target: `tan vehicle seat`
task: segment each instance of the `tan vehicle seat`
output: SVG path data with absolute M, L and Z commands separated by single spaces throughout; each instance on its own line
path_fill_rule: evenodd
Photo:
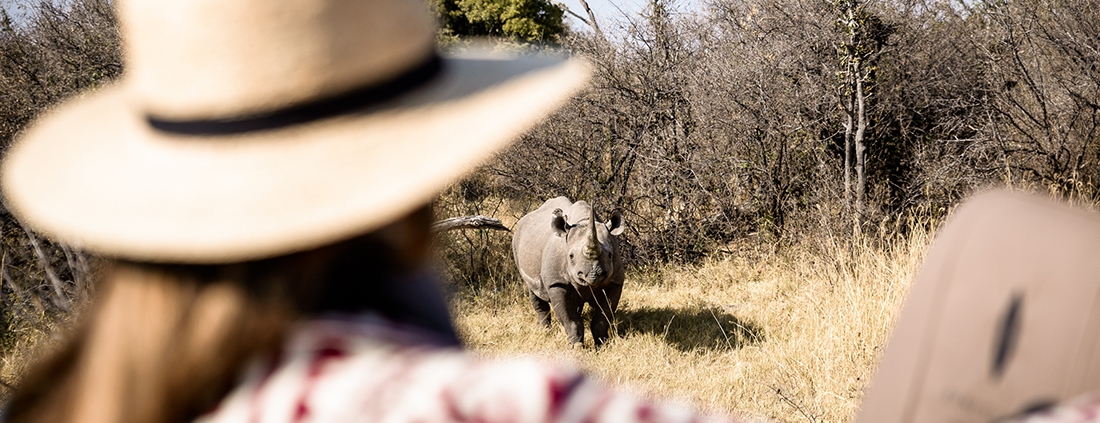
M 992 422 L 1049 405 L 1088 391 L 1100 389 L 1100 215 L 1032 196 L 1006 192 L 993 192 L 977 196 L 961 206 L 938 235 L 913 286 L 857 418 L 857 423 Z

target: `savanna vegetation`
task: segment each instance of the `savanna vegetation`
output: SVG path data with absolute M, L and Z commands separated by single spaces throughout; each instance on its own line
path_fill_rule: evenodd
M 445 49 L 465 49 L 473 36 L 490 37 L 501 50 L 539 52 L 558 48 L 588 59 L 595 75 L 589 88 L 510 148 L 437 197 L 437 216 L 489 215 L 509 225 L 546 199 L 560 194 L 594 203 L 598 211 L 622 210 L 629 226 L 622 239 L 630 267 L 613 339 L 602 351 L 565 351 L 563 334 L 538 328 L 514 269 L 507 232 L 468 230 L 440 234 L 438 264 L 453 283 L 455 315 L 467 344 L 483 354 L 527 353 L 574 360 L 605 379 L 657 395 L 686 399 L 717 412 L 744 412 L 785 421 L 850 422 L 909 284 L 935 231 L 955 205 L 977 190 L 997 186 L 1038 191 L 1090 205 L 1100 200 L 1100 10 L 1092 1 L 1008 0 L 704 0 L 690 10 L 668 0 L 653 0 L 636 16 L 597 16 L 589 10 L 569 10 L 546 0 L 430 0 L 442 23 L 439 38 Z M 10 3 L 0 18 L 0 148 L 5 148 L 32 118 L 65 97 L 112 82 L 124 71 L 110 0 L 44 0 Z M 96 258 L 43 238 L 20 225 L 5 208 L 0 215 L 0 384 L 15 385 L 25 363 L 51 344 L 95 292 Z

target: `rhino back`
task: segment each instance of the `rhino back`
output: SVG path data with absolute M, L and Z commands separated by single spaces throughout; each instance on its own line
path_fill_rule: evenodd
M 543 257 L 549 244 L 557 237 L 552 228 L 551 223 L 554 209 L 569 210 L 573 203 L 567 197 L 557 197 L 547 201 L 537 209 L 524 216 L 517 222 L 514 232 L 512 245 L 514 258 L 521 276 L 531 291 L 545 300 L 546 292 L 545 287 L 542 282 L 541 271 L 543 267 Z

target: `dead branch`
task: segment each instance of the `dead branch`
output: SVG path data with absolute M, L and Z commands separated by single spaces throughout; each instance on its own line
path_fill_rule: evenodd
M 21 227 L 26 234 L 30 245 L 46 275 L 47 279 L 51 284 L 55 292 L 56 300 L 56 304 L 65 311 L 71 311 L 71 303 L 65 294 L 62 288 L 62 282 L 53 270 L 45 253 L 39 243 L 36 236 L 24 225 L 20 222 Z
M 600 39 L 604 39 L 602 32 L 598 26 L 594 14 L 585 0 L 580 0 L 582 6 L 588 15 L 587 19 L 569 9 L 565 4 L 559 2 L 555 4 L 570 15 L 576 18 L 593 29 L 596 34 Z
M 571 15 L 582 22 L 587 25 L 592 26 L 592 24 L 585 18 L 578 14 L 574 12 L 563 4 L 559 5 L 565 12 Z
M 431 228 L 433 233 L 440 233 L 453 230 L 464 229 L 487 229 L 507 231 L 510 232 L 510 229 L 503 225 L 499 219 L 484 216 L 477 215 L 473 216 L 464 216 L 449 218 L 434 223 Z

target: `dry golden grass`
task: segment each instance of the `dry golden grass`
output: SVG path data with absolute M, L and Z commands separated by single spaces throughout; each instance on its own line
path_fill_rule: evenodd
M 767 417 L 786 422 L 852 422 L 869 379 L 874 373 L 877 359 L 932 235 L 930 231 L 917 231 L 891 241 L 849 243 L 825 239 L 777 251 L 746 250 L 693 267 L 667 267 L 630 272 L 617 316 L 617 333 L 603 350 L 567 350 L 565 337 L 555 320 L 552 330 L 541 329 L 519 281 L 505 290 L 460 293 L 455 305 L 457 325 L 468 346 L 485 355 L 531 354 L 554 359 L 570 360 L 611 383 L 628 386 L 654 396 L 687 400 L 708 411 Z
M 686 400 L 707 411 L 767 417 L 784 422 L 851 422 L 900 305 L 931 237 L 931 232 L 917 230 L 891 241 L 850 242 L 827 238 L 780 250 L 744 247 L 694 267 L 665 266 L 629 272 L 612 339 L 603 350 L 569 350 L 559 325 L 547 331 L 535 324 L 535 315 L 519 281 L 496 281 L 485 289 L 459 291 L 455 303 L 455 317 L 461 334 L 472 349 L 486 355 L 532 354 L 553 360 L 570 360 L 610 383 L 632 388 L 657 397 Z M 58 343 L 53 330 L 26 328 L 0 358 L 0 382 L 17 382 L 29 363 Z

